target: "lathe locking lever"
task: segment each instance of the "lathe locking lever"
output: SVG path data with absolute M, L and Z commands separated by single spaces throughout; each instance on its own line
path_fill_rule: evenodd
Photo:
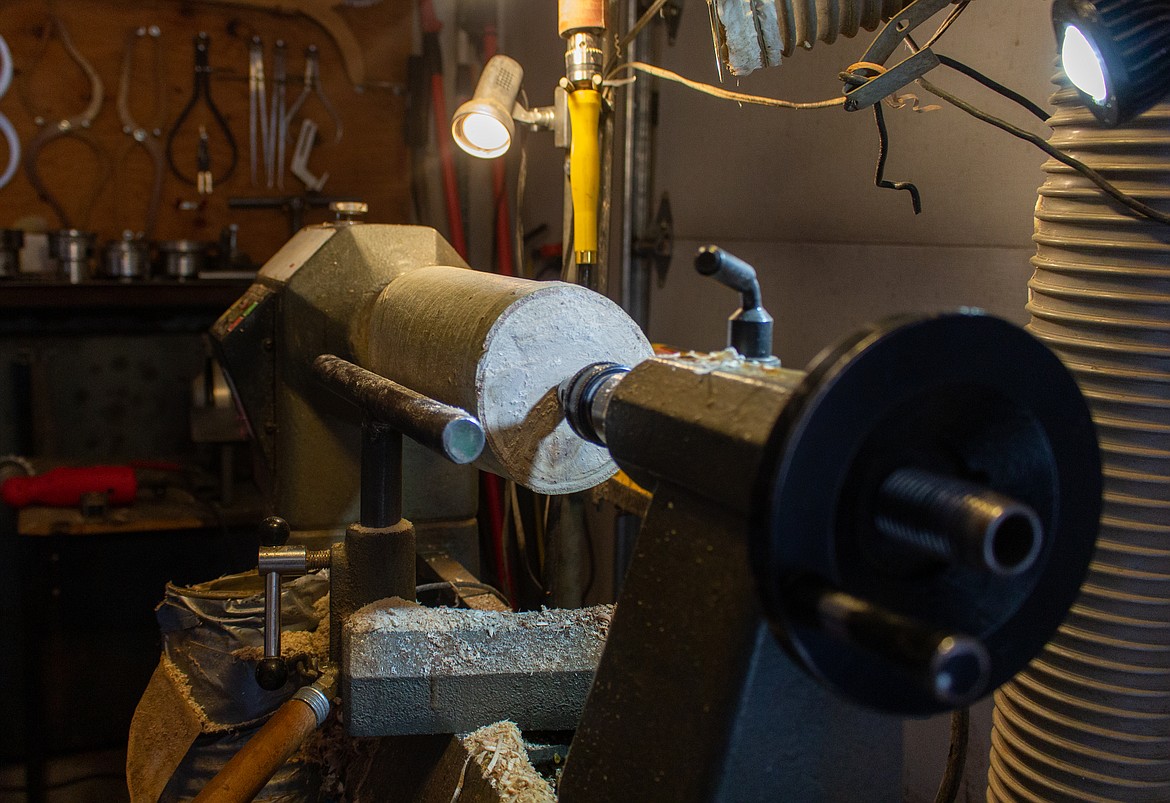
M 264 616 L 264 657 L 256 667 L 256 679 L 261 688 L 272 691 L 282 688 L 288 680 L 288 667 L 281 654 L 281 582 L 283 577 L 299 576 L 309 572 L 330 567 L 330 550 L 310 550 L 303 546 L 285 546 L 290 533 L 289 525 L 283 518 L 273 516 L 265 519 L 260 526 L 260 545 L 257 572 L 265 577 Z
M 700 248 L 695 259 L 696 270 L 702 275 L 710 277 L 741 294 L 741 307 L 728 320 L 728 345 L 749 361 L 768 364 L 778 364 L 778 360 L 772 355 L 774 322 L 772 317 L 763 306 L 761 290 L 754 268 L 745 261 L 714 245 Z

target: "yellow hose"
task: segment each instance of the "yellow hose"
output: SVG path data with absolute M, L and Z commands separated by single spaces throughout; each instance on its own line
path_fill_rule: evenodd
M 577 265 L 596 265 L 598 258 L 598 206 L 600 190 L 599 122 L 601 102 L 601 94 L 595 89 L 576 89 L 568 94 L 568 105 L 572 130 L 570 154 L 570 179 L 574 217 L 574 252 Z

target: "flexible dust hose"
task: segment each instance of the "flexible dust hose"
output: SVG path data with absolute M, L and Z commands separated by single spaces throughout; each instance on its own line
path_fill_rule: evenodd
M 300 747 L 307 737 L 323 724 L 330 712 L 337 685 L 336 673 L 330 671 L 313 683 L 300 689 L 272 715 L 270 719 L 194 798 L 195 803 L 245 803 L 254 799 L 273 776 Z
M 1077 604 L 1041 656 L 996 694 L 988 801 L 1170 801 L 1170 228 L 1126 213 L 1071 169 L 1050 160 L 1037 207 L 1035 273 L 1030 283 L 1030 331 L 1058 353 L 1077 378 L 1092 407 L 1104 459 L 1104 510 L 1096 557 Z M 1104 130 L 1067 87 L 1055 96 L 1052 144 L 1079 158 L 1146 203 L 1170 212 L 1170 105 L 1161 105 L 1122 128 Z
M 783 56 L 790 56 L 798 47 L 811 48 L 818 40 L 830 45 L 840 36 L 853 37 L 862 29 L 870 31 L 911 4 L 912 0 L 714 0 L 716 39 L 721 58 L 734 75 L 743 75 L 763 67 L 779 66 Z
M 600 188 L 599 122 L 601 103 L 600 93 L 592 89 L 577 89 L 568 93 L 568 105 L 572 129 L 570 156 L 570 180 L 573 202 L 574 224 L 574 253 L 579 268 L 584 265 L 596 265 L 598 258 L 598 208 Z

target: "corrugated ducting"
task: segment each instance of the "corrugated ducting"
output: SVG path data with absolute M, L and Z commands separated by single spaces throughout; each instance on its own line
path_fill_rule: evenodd
M 862 29 L 871 31 L 911 4 L 912 0 L 717 0 L 712 6 L 721 28 L 719 37 L 724 50 L 725 62 L 735 75 L 744 75 L 762 67 L 776 66 L 799 48 L 811 48 L 818 40 L 830 45 L 840 36 L 853 37 Z
M 1105 463 L 1105 503 L 1098 551 L 1080 598 L 1057 635 L 1033 664 L 996 694 L 988 801 L 1170 801 L 1170 227 L 1130 215 L 1066 166 L 1050 160 L 1037 208 L 1035 274 L 1030 284 L 1031 331 L 1056 351 L 1075 374 L 1094 411 Z M 1124 190 L 1161 210 L 1170 211 L 1170 105 L 1159 106 L 1121 129 L 1102 129 L 1070 89 L 1058 91 L 1051 143 L 1091 165 Z

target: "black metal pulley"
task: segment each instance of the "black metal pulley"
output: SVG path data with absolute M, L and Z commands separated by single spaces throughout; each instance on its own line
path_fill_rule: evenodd
M 757 585 L 777 636 L 810 672 L 851 698 L 872 707 L 907 714 L 927 714 L 970 702 L 1005 682 L 1031 660 L 1063 620 L 1085 576 L 1094 547 L 1101 507 L 1100 459 L 1090 412 L 1071 375 L 1051 352 L 1023 330 L 989 315 L 959 314 L 916 320 L 894 320 L 868 328 L 820 355 L 786 403 L 769 440 L 757 479 L 750 540 Z

